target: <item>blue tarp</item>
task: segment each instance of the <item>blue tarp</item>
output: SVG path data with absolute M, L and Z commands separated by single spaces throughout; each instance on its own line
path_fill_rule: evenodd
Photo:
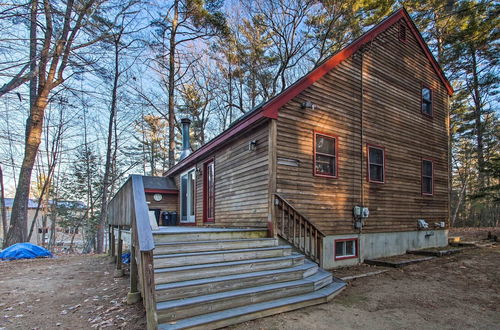
M 0 259 L 7 260 L 29 259 L 43 257 L 52 257 L 51 252 L 44 248 L 30 243 L 17 243 L 5 249 L 0 252 Z
M 122 263 L 127 264 L 131 263 L 130 262 L 130 253 L 123 253 L 121 257 L 122 261 Z

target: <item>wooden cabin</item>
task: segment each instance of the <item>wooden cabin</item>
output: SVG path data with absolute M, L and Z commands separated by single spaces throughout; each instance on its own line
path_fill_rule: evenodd
M 191 150 L 189 140 L 189 119 L 183 119 L 183 145 L 180 161 L 160 178 L 132 176 L 112 200 L 108 210 L 113 256 L 116 243 L 119 255 L 123 239 L 131 246 L 131 300 L 140 288 L 150 329 L 215 328 L 328 301 L 346 286 L 322 269 L 356 264 L 366 259 L 402 254 L 409 250 L 446 245 L 449 222 L 449 161 L 448 102 L 453 90 L 406 11 L 400 9 L 276 96 L 247 113 L 219 135 L 195 151 Z M 176 212 L 178 216 L 174 226 L 161 226 L 157 229 L 152 215 L 161 212 Z
M 236 227 L 268 227 L 270 231 L 281 229 L 272 224 L 280 220 L 283 202 L 311 222 L 324 236 L 322 244 L 322 265 L 329 268 L 360 262 L 364 259 L 404 253 L 409 249 L 446 245 L 449 211 L 448 98 L 454 91 L 410 18 L 401 11 L 399 15 L 393 15 L 326 61 L 278 95 L 245 115 L 224 132 L 202 147 L 186 156 L 189 145 L 185 145 L 183 158 L 165 174 L 175 180 L 179 189 L 180 225 Z M 353 215 L 364 209 L 367 214 Z

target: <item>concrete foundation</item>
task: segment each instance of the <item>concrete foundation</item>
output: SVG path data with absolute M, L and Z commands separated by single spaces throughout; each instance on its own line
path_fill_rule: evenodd
M 127 304 L 134 304 L 140 301 L 141 299 L 141 293 L 139 292 L 129 292 L 127 295 Z
M 419 231 L 379 233 L 368 233 L 344 235 L 334 235 L 325 237 L 323 241 L 323 267 L 327 269 L 353 265 L 363 262 L 365 258 L 370 259 L 403 254 L 410 250 L 414 250 L 426 248 L 447 246 L 448 242 L 448 230 L 421 230 Z M 334 250 L 335 240 L 342 239 L 352 239 L 358 239 L 358 256 L 354 258 L 335 260 Z
M 119 278 L 124 276 L 124 272 L 123 269 L 115 269 L 114 276 L 114 278 Z

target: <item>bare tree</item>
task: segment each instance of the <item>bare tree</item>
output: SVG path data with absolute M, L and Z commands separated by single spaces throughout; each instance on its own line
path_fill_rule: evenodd
M 7 219 L 5 203 L 4 189 L 3 174 L 2 168 L 0 164 L 0 206 L 1 210 L 0 215 L 2 219 L 3 241 L 5 241 L 5 235 L 7 231 L 8 226 Z
M 7 234 L 6 241 L 7 246 L 27 240 L 27 209 L 32 171 L 41 140 L 44 114 L 49 101 L 49 94 L 66 80 L 64 74 L 74 50 L 86 47 L 100 40 L 102 36 L 79 44 L 75 44 L 79 32 L 85 25 L 92 25 L 93 15 L 102 1 L 92 0 L 83 1 L 76 4 L 74 0 L 67 0 L 62 11 L 55 7 L 50 0 L 44 0 L 42 5 L 44 21 L 43 26 L 44 34 L 37 62 L 38 69 L 37 78 L 37 94 L 30 111 L 26 124 L 24 151 L 24 155 L 12 210 L 10 226 Z M 35 19 L 31 23 L 42 24 L 41 20 Z

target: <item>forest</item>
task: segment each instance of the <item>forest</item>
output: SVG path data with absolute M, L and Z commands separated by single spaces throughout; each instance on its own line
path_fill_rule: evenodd
M 328 57 L 344 47 L 392 12 L 403 7 L 409 12 L 456 92 L 450 101 L 451 226 L 498 226 L 500 218 L 500 182 L 499 65 L 500 4 L 490 0 L 225 0 L 64 0 L 46 0 L 18 1 L 6 0 L 0 6 L 0 204 L 5 247 L 26 240 L 33 220 L 27 216 L 28 199 L 32 199 L 63 227 L 81 229 L 89 251 L 103 252 L 104 248 L 106 205 L 129 174 L 161 175 L 178 160 L 181 135 L 180 119 L 188 116 L 192 121 L 192 145 L 196 149 L 224 130 L 240 117 L 260 103 L 279 93 Z M 79 201 L 85 204 L 85 211 L 77 216 L 58 211 L 50 201 Z M 6 215 L 6 197 L 14 198 L 10 219 Z

